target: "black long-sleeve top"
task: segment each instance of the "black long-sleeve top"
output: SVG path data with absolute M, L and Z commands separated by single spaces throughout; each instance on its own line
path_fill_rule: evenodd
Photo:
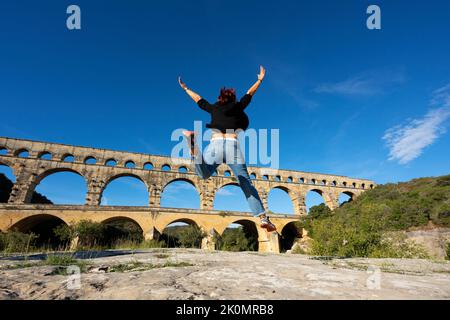
M 220 130 L 222 133 L 226 133 L 226 129 L 230 129 L 236 130 L 240 129 L 245 130 L 249 127 L 249 121 L 248 117 L 245 113 L 244 110 L 248 105 L 251 101 L 253 95 L 245 94 L 240 100 L 235 102 L 229 103 L 225 105 L 220 105 L 217 103 L 211 104 L 204 99 L 203 98 L 197 102 L 198 106 L 205 111 L 211 114 L 211 122 L 205 126 L 208 128 Z

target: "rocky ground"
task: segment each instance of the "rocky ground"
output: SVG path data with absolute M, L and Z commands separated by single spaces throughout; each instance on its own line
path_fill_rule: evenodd
M 226 252 L 212 252 L 190 249 L 152 249 L 135 252 L 127 251 L 92 252 L 78 255 L 84 263 L 79 284 L 76 277 L 66 275 L 66 267 L 51 266 L 42 264 L 43 255 L 31 255 L 25 260 L 20 256 L 4 257 L 0 259 L 0 299 L 450 299 L 450 262 L 442 261 L 387 259 L 329 259 L 290 254 L 268 254 L 249 252 L 236 253 Z

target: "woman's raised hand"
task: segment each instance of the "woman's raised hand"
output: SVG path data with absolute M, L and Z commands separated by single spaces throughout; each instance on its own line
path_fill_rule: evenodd
M 262 80 L 261 81 L 264 79 L 265 75 L 265 70 L 263 66 L 260 66 L 260 71 L 258 75 L 258 80 Z
M 180 85 L 183 90 L 186 90 L 187 88 L 186 84 L 182 81 L 181 77 L 179 75 L 178 81 Z

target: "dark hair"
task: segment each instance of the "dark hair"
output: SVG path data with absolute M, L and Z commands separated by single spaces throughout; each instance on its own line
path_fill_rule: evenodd
M 223 87 L 220 91 L 220 94 L 218 98 L 218 103 L 221 105 L 223 105 L 237 101 L 236 100 L 236 93 L 235 89 L 231 88 L 226 89 L 228 88 Z

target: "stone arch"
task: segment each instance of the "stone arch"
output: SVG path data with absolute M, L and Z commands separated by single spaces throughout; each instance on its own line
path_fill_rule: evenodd
M 212 206 L 214 210 L 231 211 L 249 212 L 251 210 L 248 206 L 247 200 L 245 196 L 238 183 L 234 181 L 225 181 L 218 187 L 217 187 L 213 195 Z M 231 196 L 234 201 L 225 204 L 227 208 L 223 207 L 226 200 L 218 200 L 218 199 L 226 196 Z M 243 209 L 238 209 L 233 207 L 230 209 L 228 209 L 228 204 L 235 205 Z M 230 191 L 225 190 L 225 188 L 230 186 L 236 187 L 234 190 Z
M 228 186 L 238 186 L 239 188 L 239 183 L 235 181 L 229 181 L 224 179 L 223 183 L 218 186 L 216 190 L 217 192 L 220 188 L 221 189 Z
M 247 219 L 238 219 L 240 220 L 235 220 L 230 223 L 222 232 L 221 235 L 222 239 L 226 236 L 227 228 L 229 231 L 229 226 L 234 224 L 234 225 L 238 224 L 238 225 L 242 226 L 245 235 L 248 240 L 252 243 L 252 247 L 254 247 L 249 251 L 258 251 L 259 249 L 259 237 L 260 239 L 259 232 L 258 227 L 257 227 L 255 222 L 251 220 Z
M 105 191 L 112 182 L 118 179 L 126 177 L 136 179 L 143 183 L 146 189 L 147 193 L 147 202 L 146 202 L 148 205 L 148 200 L 150 196 L 149 191 L 149 186 L 145 180 L 140 176 L 139 175 L 127 172 L 116 174 L 107 177 L 105 180 L 104 186 L 101 188 L 99 196 L 99 200 L 100 206 L 102 203 L 102 199 Z
M 191 179 L 183 177 L 178 177 L 180 178 L 176 178 L 172 179 L 166 183 L 164 185 L 161 191 L 160 198 L 160 206 L 163 207 L 187 208 L 198 209 L 200 209 L 201 205 L 201 194 L 195 182 Z M 168 206 L 164 204 L 166 198 L 164 193 L 171 184 L 175 183 L 177 182 L 182 182 L 186 183 L 190 186 L 192 186 L 196 193 L 197 203 L 197 205 L 188 205 L 178 206 L 180 205 L 172 206 Z M 184 200 L 182 198 L 182 196 L 180 200 Z
M 332 210 L 334 210 L 336 206 L 332 197 L 324 190 L 320 188 L 309 188 L 311 189 L 307 189 L 305 195 L 305 206 L 306 204 L 308 193 L 313 192 L 317 193 L 318 194 L 322 197 L 324 203 Z
M 26 195 L 25 199 L 29 200 L 25 202 L 28 203 L 32 200 L 32 196 L 35 191 L 37 186 L 46 178 L 51 175 L 64 172 L 68 172 L 73 173 L 83 178 L 85 189 L 85 194 L 87 194 L 87 182 L 85 177 L 79 172 L 78 171 L 71 168 L 65 168 L 61 167 L 63 168 L 57 168 L 45 169 L 44 171 L 37 175 L 35 179 L 34 178 L 34 183 L 29 184 L 28 188 L 25 192 L 27 196 Z
M 56 248 L 64 245 L 53 232 L 54 228 L 55 228 L 61 225 L 68 225 L 68 223 L 62 219 L 54 215 L 46 214 L 38 214 L 36 215 L 29 216 L 18 221 L 8 228 L 8 230 L 21 232 L 22 233 L 32 233 L 36 235 L 35 245 L 39 247 L 44 246 L 48 246 L 52 248 Z
M 179 178 L 175 178 L 171 179 L 164 183 L 162 190 L 163 190 L 170 184 L 177 181 L 181 181 L 186 182 L 193 186 L 197 191 L 198 193 L 199 191 L 199 189 L 195 181 L 192 179 L 184 177 L 177 177 Z
M 142 234 L 144 231 L 144 227 L 135 219 L 131 217 L 123 215 L 119 215 L 121 216 L 116 216 L 105 219 L 100 222 L 103 224 L 104 224 L 117 221 L 124 221 L 131 222 L 137 225 L 142 230 Z
M 136 166 L 135 162 L 131 160 L 127 160 L 126 162 L 125 160 L 124 167 L 130 169 L 134 169 Z
M 295 199 L 292 191 L 287 187 L 279 185 L 272 187 L 267 194 L 268 207 L 265 209 L 268 209 L 276 213 L 282 213 L 291 214 L 295 214 L 296 210 L 295 209 L 295 205 L 294 203 Z M 275 211 L 271 210 L 270 201 L 270 195 L 273 190 L 280 190 L 286 193 L 290 200 L 292 207 L 291 213 L 287 212 L 283 212 Z
M 93 165 L 97 164 L 97 158 L 93 156 L 87 156 L 83 159 L 83 163 L 86 165 Z
M 117 160 L 116 160 L 113 158 L 108 158 L 105 162 L 105 166 L 116 167 L 117 165 Z
M 174 247 L 179 246 L 177 238 L 174 232 L 169 228 L 176 228 L 177 226 L 172 226 L 170 225 L 177 224 L 185 224 L 187 225 L 196 227 L 202 230 L 204 230 L 205 229 L 201 226 L 195 221 L 191 219 L 187 218 L 180 218 L 178 219 L 172 220 L 164 225 L 164 226 L 160 228 L 161 232 L 159 233 L 161 234 L 160 239 L 161 239 L 167 243 L 165 244 L 169 247 Z M 199 241 L 198 246 L 200 249 L 202 239 L 200 238 L 197 240 Z M 178 226 L 179 228 L 185 227 L 187 226 Z
M 46 178 L 55 174 L 63 173 L 65 172 L 74 174 L 81 177 L 84 183 L 83 185 L 84 187 L 84 191 L 83 200 L 79 202 L 81 203 L 79 204 L 84 204 L 84 200 L 88 191 L 88 187 L 86 177 L 78 171 L 74 169 L 70 168 L 67 168 L 62 167 L 58 168 L 55 168 L 47 169 L 36 176 L 34 183 L 30 184 L 28 189 L 26 193 L 30 196 L 25 198 L 30 200 L 27 202 L 31 202 L 33 197 L 32 196 L 38 187 Z
M 65 162 L 69 162 L 70 163 L 75 161 L 75 158 L 73 154 L 69 153 L 65 153 L 61 158 L 61 161 Z
M 14 152 L 14 156 L 24 158 L 28 158 L 30 155 L 30 153 L 28 149 L 24 148 L 21 148 L 19 149 Z M 26 152 L 26 156 L 25 154 Z
M 280 251 L 282 252 L 286 252 L 286 251 L 291 249 L 294 243 L 297 239 L 301 237 L 301 231 L 297 225 L 296 226 L 296 222 L 289 222 L 281 229 L 279 242 L 280 240 Z
M 350 191 L 347 190 L 340 193 L 338 197 L 339 202 L 339 206 L 340 206 L 346 203 L 350 202 L 354 200 L 356 196 L 354 192 Z M 350 197 L 344 200 L 342 198 L 344 197 L 340 197 L 343 195 Z
M 148 161 L 144 163 L 143 168 L 145 170 L 153 170 L 154 166 L 152 162 Z
M 189 171 L 188 167 L 183 165 L 184 166 L 180 166 L 177 171 L 180 173 L 188 173 Z
M 39 159 L 48 160 L 52 160 L 53 156 L 51 152 L 47 151 L 42 151 L 38 153 L 38 157 Z
M 9 154 L 9 150 L 4 146 L 0 146 L 0 155 L 7 155 Z
M 187 218 L 180 218 L 172 220 L 171 220 L 168 222 L 167 222 L 160 228 L 161 230 L 162 231 L 172 224 L 177 223 L 184 223 L 190 225 L 194 225 L 200 227 L 201 227 L 195 220 Z
M 100 222 L 104 225 L 109 226 L 106 230 L 107 241 L 112 243 L 116 242 L 120 240 L 127 240 L 135 242 L 142 242 L 144 239 L 144 228 L 139 222 L 132 218 L 127 216 L 117 216 L 111 217 Z M 126 228 L 127 223 L 136 226 L 133 228 Z
M 69 172 L 74 173 L 82 177 L 83 177 L 86 183 L 86 179 L 85 176 L 78 171 L 72 168 L 67 168 L 69 167 L 63 168 L 65 167 L 59 167 L 61 168 L 56 168 L 48 169 L 40 173 L 37 177 L 36 181 L 36 185 L 38 185 L 42 180 L 51 175 L 56 173 L 65 172 Z

